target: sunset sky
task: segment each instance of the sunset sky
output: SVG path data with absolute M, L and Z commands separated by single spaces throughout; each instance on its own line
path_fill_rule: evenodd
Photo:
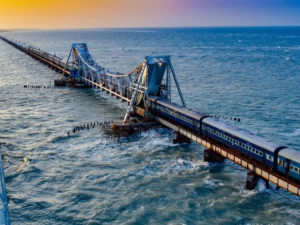
M 69 28 L 96 28 L 119 27 L 166 27 L 170 26 L 174 27 L 191 26 L 259 26 L 278 25 L 282 26 L 289 25 L 300 25 L 300 0 L 0 0 L 0 29 L 31 28 L 56 29 Z

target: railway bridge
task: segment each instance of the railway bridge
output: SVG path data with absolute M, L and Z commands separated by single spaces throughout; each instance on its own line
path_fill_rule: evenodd
M 233 127 L 202 114 L 193 111 L 187 108 L 170 56 L 165 55 L 159 56 L 148 56 L 138 65 L 128 73 L 113 72 L 97 63 L 90 54 L 86 43 L 74 43 L 66 61 L 32 46 L 4 37 L 0 37 L 4 41 L 62 74 L 61 78 L 63 82 L 76 87 L 83 85 L 96 88 L 109 94 L 127 104 L 127 108 L 123 121 L 115 124 L 120 129 L 131 127 L 130 115 L 134 114 L 144 121 L 154 121 L 174 131 L 175 135 L 174 142 L 187 142 L 194 141 L 205 147 L 205 160 L 212 162 L 220 162 L 227 159 L 249 170 L 247 181 L 247 188 L 255 188 L 255 181 L 259 178 L 263 179 L 267 185 L 270 182 L 300 197 L 300 152 L 291 149 Z M 171 85 L 173 79 L 181 101 L 181 105 L 173 103 Z

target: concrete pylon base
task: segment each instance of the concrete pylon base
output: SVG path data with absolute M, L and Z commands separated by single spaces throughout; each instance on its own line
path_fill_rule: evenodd
M 224 162 L 224 157 L 210 149 L 206 149 L 205 151 L 204 149 L 204 161 L 207 162 L 216 163 L 220 163 Z
M 247 174 L 247 178 L 245 187 L 247 190 L 251 190 L 255 189 L 256 185 L 257 187 L 258 182 L 258 178 L 259 178 L 254 172 L 250 171 Z
M 179 133 L 174 131 L 173 136 L 173 144 L 180 144 L 185 143 L 189 144 L 191 143 L 191 139 L 188 138 L 184 136 Z

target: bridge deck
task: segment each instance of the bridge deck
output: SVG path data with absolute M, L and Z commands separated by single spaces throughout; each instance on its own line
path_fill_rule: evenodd
M 72 68 L 61 60 L 55 61 L 37 54 L 34 51 L 27 47 L 23 46 L 8 39 L 3 37 L 0 37 L 2 40 L 13 46 L 21 51 L 42 62 L 45 64 L 46 64 L 56 71 L 62 73 L 64 73 L 69 76 L 70 74 L 70 69 Z M 56 56 L 43 52 L 45 53 L 49 56 L 51 56 L 55 57 Z
M 79 70 L 76 74 L 77 79 L 96 87 L 120 99 L 128 104 L 132 105 L 134 97 L 137 92 L 140 100 L 142 95 L 144 94 L 145 86 L 139 88 L 139 84 L 144 82 L 142 78 L 145 78 L 144 74 L 148 73 L 150 71 L 160 71 L 162 74 L 166 67 L 166 65 L 170 65 L 169 58 L 162 56 L 163 57 L 148 58 L 145 63 L 142 63 L 127 75 L 113 74 L 106 73 L 104 68 L 100 66 L 95 62 L 93 60 L 87 49 L 86 44 L 72 44 L 75 46 L 73 51 L 78 61 L 75 67 L 71 67 L 68 63 L 62 64 L 62 60 L 57 62 L 54 55 L 52 60 L 43 56 L 43 53 L 48 54 L 44 52 L 41 54 L 34 52 L 34 49 L 31 50 L 7 39 L 2 37 L 2 39 L 15 47 L 48 65 L 57 71 L 72 76 L 72 69 Z M 154 115 L 155 120 L 165 126 L 202 145 L 207 148 L 212 150 L 239 165 L 253 172 L 264 179 L 273 183 L 280 187 L 300 196 L 300 186 L 299 182 L 291 179 L 277 172 L 250 158 L 243 155 L 237 150 L 220 145 L 219 143 L 213 140 L 205 139 L 194 132 L 183 128 L 174 122 Z M 145 117 L 147 105 L 144 108 L 133 105 L 133 110 L 142 117 Z M 168 75 L 171 69 L 172 73 L 174 72 L 172 66 L 166 70 Z M 136 80 L 132 81 L 129 75 L 132 74 Z M 152 82 L 157 84 L 157 79 Z M 157 86 L 151 86 L 154 90 Z M 178 81 L 176 79 L 176 85 L 178 85 Z M 179 87 L 177 91 L 181 91 Z M 182 98 L 183 106 L 184 102 Z
M 287 190 L 294 194 L 300 196 L 300 184 L 280 174 L 275 172 L 261 164 L 241 155 L 239 152 L 234 149 L 222 146 L 212 140 L 206 140 L 198 135 L 184 128 L 169 120 L 156 116 L 155 115 L 155 120 L 165 126 L 200 144 L 206 148 L 212 150 L 235 163 L 251 171 L 252 171 L 260 177 L 277 185 L 282 188 Z

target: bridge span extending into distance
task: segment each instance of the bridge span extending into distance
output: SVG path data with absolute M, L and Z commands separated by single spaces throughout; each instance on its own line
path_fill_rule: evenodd
M 127 104 L 127 108 L 123 121 L 115 124 L 115 128 L 120 129 L 132 128 L 130 119 L 132 115 L 139 117 L 144 121 L 155 122 L 174 131 L 174 142 L 181 143 L 193 141 L 205 146 L 204 159 L 209 162 L 222 162 L 225 158 L 247 169 L 248 173 L 246 187 L 250 189 L 254 188 L 258 178 L 264 179 L 268 188 L 270 182 L 300 197 L 300 152 L 228 124 L 208 115 L 196 112 L 187 108 L 170 56 L 165 55 L 159 56 L 146 56 L 143 61 L 128 73 L 113 72 L 97 63 L 90 54 L 86 43 L 74 43 L 66 61 L 30 45 L 4 37 L 0 37 L 4 41 L 48 66 L 62 75 L 61 80 L 57 82 L 63 85 L 67 84 L 76 87 L 93 87 L 105 92 Z M 172 100 L 171 82 L 173 79 L 182 104 L 175 104 Z

